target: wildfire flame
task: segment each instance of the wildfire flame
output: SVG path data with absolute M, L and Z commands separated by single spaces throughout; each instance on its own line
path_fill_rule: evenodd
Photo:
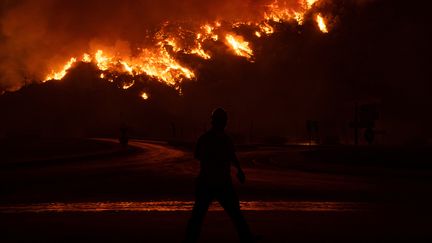
M 131 88 L 135 83 L 134 79 L 132 82 L 123 84 L 122 88 L 125 90 Z
M 260 37 L 264 34 L 269 35 L 273 34 L 275 30 L 274 29 L 268 22 L 263 22 L 258 25 L 259 29 L 259 31 L 256 31 L 255 34 L 258 37 Z
M 53 71 L 46 77 L 45 82 L 49 80 L 59 80 L 63 79 L 66 75 L 68 70 L 73 66 L 73 64 L 77 62 L 77 59 L 75 58 L 71 58 L 63 67 L 60 71 L 57 72 Z
M 92 62 L 92 58 L 90 54 L 87 53 L 83 54 L 82 61 L 82 62 L 86 63 L 90 63 Z
M 141 98 L 145 100 L 148 100 L 149 99 L 149 95 L 145 92 L 144 91 L 141 95 Z
M 109 66 L 111 62 L 112 58 L 110 57 L 105 56 L 103 51 L 102 50 L 98 50 L 95 55 L 96 65 L 97 65 L 99 69 L 103 71 L 108 70 Z
M 197 48 L 191 50 L 190 54 L 195 54 L 203 58 L 204 59 L 211 59 L 211 56 L 203 50 L 201 43 L 198 43 L 198 44 Z
M 328 33 L 328 29 L 324 19 L 319 13 L 316 18 L 316 21 L 320 30 L 324 33 Z
M 80 55 L 69 58 L 63 66 L 56 71 L 52 70 L 50 74 L 46 76 L 44 82 L 51 80 L 62 80 L 76 62 L 93 63 L 101 72 L 99 77 L 113 83 L 121 74 L 130 76 L 132 80 L 141 80 L 134 77 L 144 75 L 162 83 L 175 88 L 180 91 L 180 84 L 185 80 L 192 80 L 196 78 L 195 71 L 183 64 L 177 57 L 182 54 L 193 55 L 205 60 L 211 59 L 213 53 L 207 49 L 209 43 L 223 43 L 235 55 L 246 58 L 249 62 L 254 62 L 254 52 L 248 40 L 237 32 L 236 28 L 246 26 L 253 29 L 252 34 L 259 38 L 271 35 L 276 32 L 275 22 L 289 22 L 293 21 L 302 26 L 306 14 L 320 0 L 298 0 L 300 8 L 294 9 L 284 1 L 276 1 L 264 7 L 262 21 L 235 22 L 231 23 L 216 21 L 198 25 L 189 29 L 182 26 L 171 25 L 168 21 L 152 38 L 154 45 L 143 48 L 137 48 L 130 53 L 125 54 L 118 51 L 105 48 L 97 49 L 91 52 L 84 52 Z M 318 28 L 324 33 L 328 33 L 328 29 L 324 19 L 319 13 L 315 18 Z M 135 81 L 122 84 L 121 88 L 128 89 L 134 85 Z M 143 92 L 142 99 L 148 99 L 148 94 Z
M 191 79 L 195 78 L 194 72 L 187 68 L 183 66 L 177 61 L 164 49 L 160 48 L 159 50 L 155 50 L 143 49 L 141 54 L 133 60 L 131 65 L 134 69 L 138 75 L 143 74 L 153 77 L 160 81 L 165 83 L 171 86 L 176 86 L 180 80 L 187 79 Z
M 228 44 L 229 45 L 236 55 L 248 58 L 249 59 L 253 57 L 253 50 L 250 48 L 249 43 L 249 42 L 243 40 L 243 37 L 239 36 L 235 36 L 231 34 L 227 34 L 229 35 L 226 35 L 226 40 Z
M 187 79 L 193 79 L 195 76 L 194 72 L 178 63 L 162 46 L 158 49 L 143 49 L 139 55 L 128 60 L 124 60 L 110 55 L 101 50 L 97 50 L 93 58 L 88 54 L 84 54 L 81 60 L 83 62 L 94 62 L 100 71 L 105 71 L 109 70 L 110 72 L 125 73 L 134 76 L 145 74 L 171 86 L 176 86 L 178 80 Z M 52 80 L 60 80 L 66 75 L 68 70 L 72 67 L 73 64 L 77 62 L 77 58 L 71 58 L 65 66 L 58 72 L 53 72 L 49 75 L 47 77 L 45 81 Z M 101 73 L 100 78 L 105 78 L 105 74 Z
M 133 67 L 129 66 L 131 65 L 124 61 L 119 61 L 119 62 L 123 67 L 123 68 L 128 74 L 132 75 L 134 74 L 134 70 Z
M 306 4 L 308 9 L 312 8 L 313 5 L 317 2 L 319 1 L 317 0 L 306 0 Z

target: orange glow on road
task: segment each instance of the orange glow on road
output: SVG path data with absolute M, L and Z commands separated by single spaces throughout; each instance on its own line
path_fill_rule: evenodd
M 0 205 L 0 213 L 45 213 L 49 212 L 54 213 L 79 212 L 83 213 L 106 212 L 171 212 L 188 211 L 192 210 L 194 201 L 146 201 L 143 202 L 135 201 L 115 202 L 94 202 L 50 203 L 28 204 L 6 205 Z M 372 204 L 360 202 L 328 202 L 324 201 L 320 202 L 306 201 L 240 201 L 241 210 L 250 211 L 281 211 L 304 212 L 363 212 L 371 210 L 373 206 Z M 223 211 L 223 208 L 218 204 L 212 204 L 208 211 Z

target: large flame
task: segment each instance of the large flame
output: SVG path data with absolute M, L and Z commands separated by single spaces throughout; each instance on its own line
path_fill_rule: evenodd
M 138 76 L 144 75 L 179 90 L 182 82 L 186 80 L 192 80 L 196 78 L 196 71 L 186 65 L 179 60 L 179 55 L 193 55 L 204 60 L 208 60 L 212 58 L 213 53 L 207 48 L 209 43 L 223 43 L 235 55 L 246 58 L 250 62 L 254 62 L 254 51 L 249 41 L 235 30 L 240 27 L 245 26 L 254 29 L 252 33 L 257 37 L 269 36 L 275 32 L 275 22 L 293 22 L 302 25 L 307 12 L 314 7 L 319 0 L 298 0 L 298 7 L 294 8 L 285 1 L 276 1 L 264 7 L 261 20 L 229 22 L 214 21 L 191 27 L 187 27 L 166 22 L 156 34 L 149 39 L 154 40 L 153 45 L 138 48 L 126 53 L 110 48 L 102 47 L 91 52 L 84 52 L 67 60 L 64 65 L 55 65 L 61 67 L 57 71 L 53 70 L 46 77 L 44 82 L 51 80 L 60 80 L 64 78 L 68 71 L 76 62 L 93 63 L 100 71 L 100 78 L 112 82 L 121 75 L 129 75 L 132 81 L 122 84 L 121 88 L 128 89 L 134 85 Z M 324 33 L 328 33 L 328 28 L 322 15 L 317 13 L 316 18 L 317 27 Z M 144 92 L 146 99 L 148 98 L 148 94 Z
M 319 13 L 316 17 L 316 19 L 318 26 L 321 31 L 321 32 L 326 33 L 328 33 L 328 29 L 324 19 Z
M 300 0 L 299 3 L 302 7 L 300 9 L 296 9 L 289 7 L 290 1 L 281 1 L 275 0 L 272 4 L 267 5 L 267 9 L 264 13 L 264 18 L 269 21 L 281 22 L 285 22 L 295 20 L 298 24 L 302 25 L 304 20 L 305 13 L 306 13 L 312 8 L 315 3 L 320 0 Z
M 249 43 L 250 42 L 244 41 L 243 37 L 239 36 L 235 36 L 231 34 L 227 34 L 226 37 L 227 44 L 229 45 L 236 55 L 248 58 L 249 59 L 253 57 L 253 50 L 250 48 Z
M 140 54 L 127 60 L 108 54 L 102 50 L 98 50 L 93 54 L 93 58 L 90 54 L 84 54 L 81 60 L 83 62 L 94 62 L 100 71 L 123 73 L 133 76 L 142 75 L 144 74 L 168 85 L 177 87 L 178 81 L 185 79 L 193 79 L 195 76 L 194 72 L 183 66 L 171 56 L 165 48 L 161 47 L 153 49 L 142 49 Z M 73 64 L 77 62 L 77 58 L 71 58 L 64 67 L 60 71 L 56 72 L 53 71 L 50 75 L 48 75 L 45 81 L 52 80 L 60 80 L 65 76 Z M 103 72 L 99 77 L 104 79 L 107 75 Z M 122 87 L 126 89 L 130 87 L 127 85 Z
M 317 2 L 319 1 L 317 0 L 306 0 L 306 5 L 308 9 L 312 8 L 313 5 Z
M 67 72 L 73 65 L 73 64 L 77 62 L 77 59 L 73 57 L 74 58 L 70 58 L 70 60 L 63 66 L 61 70 L 57 72 L 53 71 L 46 77 L 45 81 L 52 80 L 60 80 L 64 78 L 65 75 L 66 77 Z
M 203 58 L 204 59 L 211 59 L 211 56 L 207 53 L 205 51 L 202 47 L 202 44 L 200 43 L 198 43 L 196 48 L 191 50 L 190 53 L 190 54 L 194 54 Z
M 103 71 L 108 70 L 109 67 L 112 61 L 112 57 L 110 57 L 106 56 L 102 50 L 98 50 L 95 54 L 94 56 L 95 56 L 96 63 L 99 69 Z

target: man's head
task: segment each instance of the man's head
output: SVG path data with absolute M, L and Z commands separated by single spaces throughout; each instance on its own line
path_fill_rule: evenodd
M 227 119 L 228 119 L 226 111 L 222 108 L 218 108 L 214 110 L 211 117 L 211 123 L 213 127 L 213 128 L 220 129 L 224 129 L 227 123 Z

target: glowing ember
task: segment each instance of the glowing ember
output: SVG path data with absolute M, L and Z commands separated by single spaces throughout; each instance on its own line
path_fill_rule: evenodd
M 141 95 L 141 98 L 145 100 L 148 100 L 149 98 L 148 94 L 145 92 L 144 91 Z
M 62 69 L 62 70 L 58 72 L 52 71 L 50 75 L 47 76 L 44 82 L 51 80 L 60 80 L 64 78 L 65 75 L 66 77 L 67 72 L 73 65 L 73 64 L 77 62 L 77 59 L 75 58 L 71 58 L 67 63 Z
M 249 46 L 249 42 L 244 41 L 242 36 L 236 36 L 229 34 L 227 36 L 226 34 L 226 39 L 227 43 L 232 50 L 233 50 L 236 55 L 248 58 L 248 59 L 253 57 L 253 51 Z
M 132 82 L 123 84 L 122 89 L 126 90 L 132 87 L 135 83 L 134 79 Z
M 317 23 L 320 30 L 324 33 L 328 33 L 328 31 L 327 26 L 323 17 L 319 14 L 318 14 L 316 18 Z

